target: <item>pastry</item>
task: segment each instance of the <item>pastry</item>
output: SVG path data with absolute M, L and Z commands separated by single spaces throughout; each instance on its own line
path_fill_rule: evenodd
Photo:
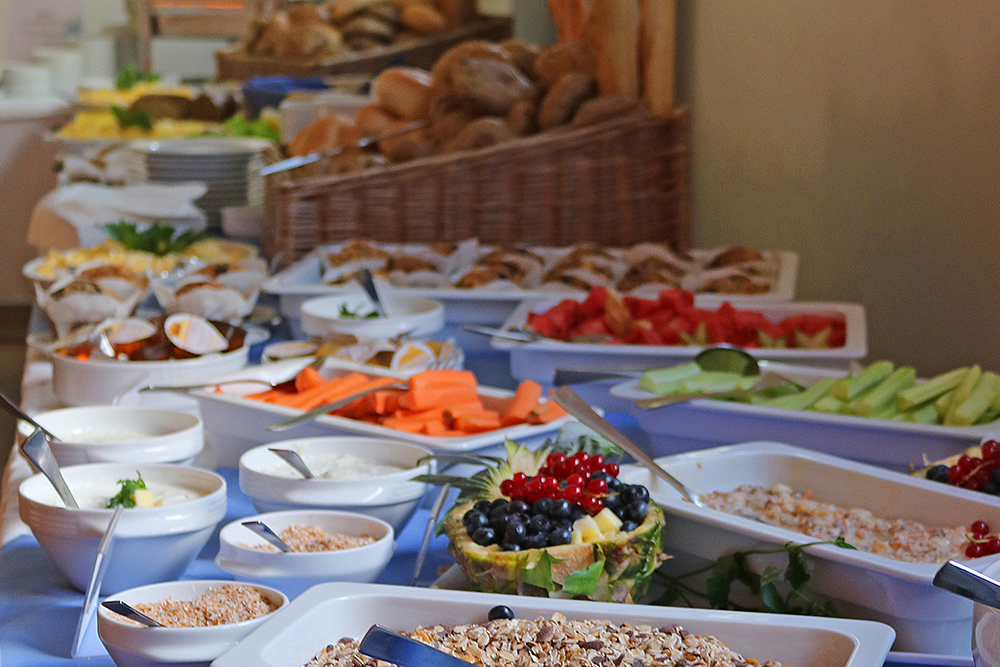
M 517 100 L 534 94 L 534 86 L 515 66 L 508 62 L 489 59 L 471 58 L 459 60 L 452 65 L 450 77 L 452 93 L 467 102 L 480 112 L 487 115 L 504 116 Z
M 430 74 L 421 69 L 408 67 L 395 67 L 385 70 L 375 78 L 372 88 L 375 96 L 381 106 L 391 112 L 396 118 L 407 121 L 421 120 L 428 117 L 435 95 Z
M 617 94 L 595 97 L 581 104 L 570 124 L 574 129 L 636 114 L 644 114 L 645 110 L 637 99 L 631 96 L 619 93 Z
M 588 47 L 580 42 L 566 42 L 552 45 L 539 53 L 534 64 L 535 77 L 547 86 L 551 86 L 568 73 L 572 72 L 595 73 L 595 64 L 593 55 Z
M 588 74 L 580 72 L 572 72 L 565 75 L 551 87 L 544 98 L 539 108 L 538 123 L 539 127 L 544 130 L 568 123 L 583 103 L 594 96 L 596 92 L 596 87 L 594 77 Z
M 418 33 L 427 35 L 443 32 L 447 27 L 447 21 L 444 15 L 436 9 L 426 4 L 407 4 L 401 11 L 401 20 L 404 25 Z
M 464 127 L 459 134 L 444 143 L 441 152 L 446 154 L 451 153 L 484 148 L 509 141 L 516 136 L 512 130 L 503 119 L 487 116 L 476 119 Z

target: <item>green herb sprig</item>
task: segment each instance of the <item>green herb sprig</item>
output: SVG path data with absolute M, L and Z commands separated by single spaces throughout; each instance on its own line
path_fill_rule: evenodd
M 160 75 L 154 73 L 141 71 L 135 64 L 128 64 L 119 70 L 116 76 L 115 86 L 117 90 L 124 91 L 130 90 L 135 87 L 138 83 L 145 82 L 154 83 L 160 80 Z
M 134 497 L 136 491 L 140 489 L 147 489 L 146 484 L 137 470 L 137 480 L 131 480 L 125 479 L 117 481 L 121 487 L 119 493 L 112 497 L 108 503 L 107 508 L 112 508 L 119 504 L 125 508 L 134 508 L 136 505 Z
M 651 604 L 674 605 L 680 602 L 692 607 L 695 599 L 706 600 L 713 609 L 752 611 L 756 609 L 739 604 L 730 599 L 733 584 L 737 582 L 744 585 L 752 595 L 758 596 L 764 610 L 777 613 L 822 616 L 837 616 L 836 610 L 830 602 L 818 600 L 806 587 L 811 577 L 804 550 L 808 546 L 831 545 L 850 550 L 856 549 L 839 535 L 835 540 L 798 544 L 789 543 L 773 549 L 743 551 L 725 555 L 705 567 L 677 576 L 667 574 L 662 567 L 654 572 L 654 581 L 663 587 L 663 593 Z M 772 555 L 786 553 L 788 561 L 787 567 L 767 566 L 760 575 L 752 571 L 748 564 L 749 557 L 755 555 Z M 710 572 L 703 591 L 697 589 L 685 580 Z M 788 584 L 788 593 L 783 596 L 776 585 L 782 579 Z
M 195 243 L 206 237 L 206 231 L 200 231 L 188 230 L 176 235 L 174 227 L 156 222 L 143 231 L 139 231 L 134 223 L 123 221 L 103 226 L 111 238 L 117 241 L 130 250 L 145 252 L 161 257 L 173 253 L 182 252 Z
M 144 131 L 148 132 L 152 130 L 154 126 L 153 118 L 148 112 L 142 111 L 134 111 L 128 108 L 119 106 L 112 106 L 111 111 L 115 118 L 120 128 L 137 127 Z
M 339 316 L 343 318 L 372 319 L 380 317 L 376 311 L 372 311 L 364 315 L 360 315 L 360 309 L 350 310 L 346 304 L 342 304 L 339 309 Z

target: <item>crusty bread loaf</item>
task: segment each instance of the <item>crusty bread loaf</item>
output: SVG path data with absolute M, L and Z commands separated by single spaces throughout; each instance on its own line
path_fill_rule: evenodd
M 281 56 L 285 54 L 291 34 L 292 25 L 288 14 L 283 11 L 277 11 L 268 20 L 260 36 L 252 46 L 252 52 L 257 55 L 270 55 Z
M 639 9 L 638 0 L 593 0 L 587 30 L 587 42 L 593 54 L 599 92 L 603 95 L 617 93 L 639 97 Z
M 293 23 L 316 22 L 323 23 L 327 21 L 327 16 L 324 10 L 318 5 L 308 2 L 297 2 L 289 5 L 287 12 L 290 19 Z
M 288 144 L 288 151 L 291 156 L 301 156 L 334 148 L 340 144 L 340 130 L 342 125 L 351 125 L 350 120 L 336 115 L 330 115 L 321 117 L 299 132 L 293 140 Z
M 408 4 L 401 11 L 401 20 L 405 26 L 421 34 L 434 34 L 442 32 L 447 28 L 447 20 L 442 13 L 429 4 Z
M 617 118 L 642 113 L 643 108 L 638 99 L 625 94 L 620 93 L 604 96 L 596 97 L 585 102 L 579 107 L 570 124 L 574 128 L 584 127 Z
M 417 68 L 403 67 L 394 67 L 383 71 L 373 82 L 373 91 L 379 104 L 390 111 L 399 119 L 411 122 L 425 118 L 429 115 L 435 94 L 430 73 Z
M 503 41 L 499 45 L 500 49 L 504 52 L 512 63 L 524 74 L 528 77 L 534 79 L 535 77 L 534 62 L 541 50 L 539 46 L 522 40 L 512 39 Z
M 400 135 L 384 139 L 378 143 L 380 152 L 393 162 L 402 162 L 432 155 L 435 146 L 433 140 L 426 129 L 416 129 Z M 404 127 L 410 123 L 403 121 L 394 122 L 388 129 L 390 132 Z
M 381 0 L 331 0 L 327 5 L 330 18 L 333 22 L 338 23 L 345 20 L 369 6 L 377 3 Z
M 548 86 L 552 86 L 565 75 L 571 72 L 580 72 L 594 75 L 595 69 L 594 57 L 588 46 L 580 42 L 562 42 L 550 46 L 540 52 L 534 61 L 535 78 Z
M 394 25 L 385 19 L 362 12 L 355 15 L 341 24 L 341 28 L 346 39 L 352 42 L 363 39 L 370 40 L 378 44 L 387 44 L 391 42 L 396 33 L 396 29 Z
M 595 95 L 596 91 L 595 79 L 592 75 L 580 72 L 570 72 L 553 85 L 543 99 L 539 109 L 538 122 L 539 127 L 544 130 L 568 123 L 573 117 L 581 105 Z
M 514 139 L 516 135 L 503 119 L 486 116 L 477 119 L 468 124 L 460 133 L 444 144 L 441 151 L 446 154 L 488 147 Z
M 656 115 L 669 115 L 674 103 L 675 49 L 675 0 L 641 0 L 641 24 L 640 48 L 642 72 L 642 91 L 643 99 L 650 112 Z
M 325 23 L 305 22 L 307 23 L 293 23 L 285 54 L 291 57 L 306 58 L 332 55 L 340 51 L 343 45 L 343 39 L 339 30 Z
M 452 83 L 451 90 L 455 96 L 467 102 L 476 110 L 485 115 L 504 116 L 514 102 L 521 98 L 535 95 L 535 88 L 531 81 L 515 66 L 509 62 L 488 59 L 471 58 L 457 60 L 453 65 L 450 77 Z
M 355 123 L 358 133 L 364 138 L 379 135 L 388 131 L 395 124 L 401 120 L 393 115 L 390 111 L 377 104 L 370 104 L 358 110 L 355 119 Z
M 448 27 L 457 27 L 473 23 L 477 18 L 477 3 L 470 0 L 437 0 L 436 4 L 438 8 L 445 17 Z
M 451 75 L 453 65 L 459 60 L 475 58 L 495 60 L 509 63 L 508 55 L 497 45 L 489 42 L 473 40 L 461 43 L 450 49 L 440 56 L 431 69 L 431 75 L 435 85 L 441 92 L 449 92 L 452 86 Z

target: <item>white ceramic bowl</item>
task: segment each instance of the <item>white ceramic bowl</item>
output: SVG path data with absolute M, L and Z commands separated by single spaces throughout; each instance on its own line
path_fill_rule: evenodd
M 254 448 L 244 453 L 239 460 L 239 482 L 241 490 L 250 497 L 256 509 L 262 513 L 295 509 L 333 509 L 355 512 L 386 521 L 398 532 L 411 518 L 427 488 L 427 484 L 410 481 L 414 476 L 431 472 L 435 469 L 433 462 L 416 463 L 421 459 L 430 455 L 430 451 L 418 446 L 396 441 L 362 437 L 319 437 L 278 442 Z M 282 460 L 268 450 L 272 447 L 297 450 L 309 466 L 316 457 L 343 454 L 370 461 L 402 467 L 399 472 L 375 476 L 340 479 L 317 478 L 306 480 L 296 473 Z
M 144 385 L 170 385 L 192 383 L 239 370 L 248 364 L 249 346 L 245 345 L 233 351 L 219 354 L 212 354 L 192 359 L 159 361 L 125 361 L 94 359 L 83 361 L 74 357 L 58 354 L 53 355 L 53 386 L 56 397 L 66 406 L 111 405 L 117 397 Z
M 972 634 L 971 639 L 973 658 L 977 667 L 1000 667 L 1000 610 L 978 603 L 974 603 Z M 996 561 L 981 571 L 994 579 L 1000 578 L 1000 561 Z
M 150 628 L 130 624 L 116 619 L 116 615 L 103 607 L 99 607 L 97 625 L 100 639 L 118 667 L 139 667 L 171 665 L 183 665 L 187 667 L 206 666 L 234 646 L 247 635 L 273 616 L 275 612 L 255 619 L 233 624 L 191 628 Z M 156 602 L 170 597 L 180 600 L 194 600 L 209 589 L 234 583 L 222 580 L 192 580 L 154 584 L 120 592 L 113 597 L 132 605 Z M 288 599 L 281 592 L 265 586 L 252 585 L 269 600 L 280 604 L 278 611 L 288 605 Z
M 387 314 L 385 318 L 341 317 L 342 306 L 352 312 L 368 313 L 373 309 L 370 300 L 362 292 L 319 297 L 305 301 L 301 307 L 301 324 L 303 331 L 312 336 L 322 336 L 334 333 L 352 334 L 360 338 L 389 338 L 409 331 L 412 337 L 425 337 L 435 334 L 444 327 L 445 317 L 443 304 L 434 300 L 402 296 L 388 292 L 381 296 Z
M 204 447 L 204 434 L 201 420 L 196 416 L 177 411 L 113 406 L 89 406 L 48 411 L 34 416 L 36 421 L 60 439 L 49 444 L 59 466 L 107 462 L 189 464 Z M 20 422 L 18 429 L 19 442 L 30 435 L 35 429 L 25 422 Z
M 220 569 L 241 580 L 259 583 L 277 588 L 292 599 L 316 584 L 331 581 L 373 583 L 387 565 L 395 550 L 394 531 L 388 523 L 371 517 L 355 513 L 326 510 L 293 510 L 264 514 L 235 521 L 225 526 L 220 533 L 220 551 L 214 562 Z M 376 539 L 374 543 L 340 551 L 283 553 L 253 548 L 267 544 L 264 540 L 240 524 L 249 520 L 259 520 L 279 534 L 288 527 L 296 525 L 319 528 L 330 534 L 353 536 L 368 535 Z
M 118 479 L 135 479 L 137 470 L 154 495 L 166 489 L 179 489 L 195 498 L 159 507 L 125 509 L 116 530 L 102 592 L 111 593 L 134 587 L 179 578 L 209 539 L 217 523 L 224 518 L 227 504 L 226 484 L 223 478 L 213 472 L 176 465 L 101 463 L 66 467 L 62 472 L 81 509 L 66 508 L 47 479 L 41 473 L 28 478 L 19 486 L 19 515 L 60 572 L 79 590 L 85 590 L 89 582 L 99 543 L 114 510 L 97 508 L 99 499 L 107 500 L 119 491 Z

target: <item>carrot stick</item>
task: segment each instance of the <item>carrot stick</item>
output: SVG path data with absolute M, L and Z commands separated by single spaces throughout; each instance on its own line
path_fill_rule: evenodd
M 277 403 L 294 395 L 290 390 L 274 388 L 265 391 L 253 394 L 245 395 L 244 398 L 266 402 Z
M 412 410 L 422 410 L 437 407 L 444 407 L 475 402 L 478 398 L 476 388 L 467 385 L 446 384 L 437 386 L 427 385 L 421 385 L 419 389 L 410 389 L 398 399 L 400 407 Z
M 446 370 L 429 370 L 414 374 L 408 381 L 408 385 L 411 390 L 419 391 L 429 386 L 450 385 L 460 385 L 464 386 L 477 387 L 477 382 L 475 376 L 471 371 L 461 370 Z
M 485 411 L 478 413 L 462 413 L 455 418 L 454 428 L 469 433 L 481 433 L 500 429 L 502 426 L 499 413 L 490 411 Z
M 306 366 L 296 377 L 294 383 L 295 390 L 300 393 L 318 386 L 326 382 L 326 379 L 315 369 L 310 366 Z
M 402 420 L 393 417 L 389 417 L 382 422 L 382 425 L 388 428 L 410 433 L 418 434 L 423 433 L 425 422 Z
M 528 415 L 528 422 L 535 424 L 546 424 L 567 415 L 566 411 L 554 401 L 550 399 L 541 404 Z
M 531 411 L 537 408 L 542 391 L 542 387 L 537 383 L 531 380 L 524 380 L 518 386 L 513 397 L 501 415 L 501 421 L 505 426 L 524 423 Z
M 358 373 L 352 373 L 345 376 L 333 378 L 316 387 L 297 394 L 286 403 L 287 406 L 304 410 L 308 410 L 330 401 L 324 400 L 328 396 L 338 394 L 342 397 L 349 395 L 350 391 L 343 394 L 343 390 L 362 386 L 368 379 L 365 375 Z M 329 400 L 338 400 L 334 398 Z
M 316 398 L 314 403 L 309 407 L 302 408 L 305 410 L 310 410 L 327 403 L 330 403 L 344 399 L 354 394 L 384 386 L 397 383 L 398 380 L 391 378 L 378 378 L 374 379 L 364 379 L 360 384 L 336 388 L 328 393 L 322 394 Z M 357 400 L 343 407 L 357 409 Z

